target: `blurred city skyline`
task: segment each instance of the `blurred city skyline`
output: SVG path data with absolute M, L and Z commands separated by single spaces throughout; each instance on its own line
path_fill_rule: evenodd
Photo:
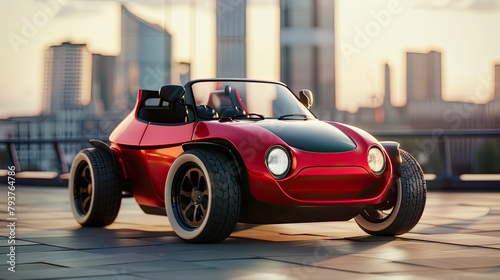
M 384 66 L 387 62 L 391 67 L 391 98 L 393 105 L 402 106 L 406 101 L 406 52 L 421 52 L 438 51 L 442 53 L 443 99 L 450 101 L 465 101 L 473 103 L 485 103 L 493 98 L 494 76 L 494 65 L 500 63 L 500 38 L 487 30 L 500 25 L 500 1 L 469 0 L 465 1 L 448 1 L 342 0 L 335 3 L 335 37 L 336 97 L 337 109 L 355 111 L 360 107 L 379 106 L 384 99 Z M 148 0 L 143 1 L 22 0 L 3 4 L 0 33 L 4 35 L 0 42 L 2 66 L 0 70 L 0 118 L 23 115 L 34 115 L 40 113 L 42 100 L 44 52 L 52 45 L 57 45 L 65 41 L 86 44 L 91 52 L 109 55 L 118 55 L 120 51 L 120 11 L 118 3 L 124 2 L 130 10 L 147 21 L 159 25 L 172 34 L 173 63 L 187 62 L 191 64 L 191 78 L 215 77 L 216 73 L 215 64 L 215 9 L 231 9 L 233 5 L 242 4 L 239 0 L 229 1 L 227 6 L 216 7 L 215 1 Z M 280 5 L 279 0 L 247 0 L 247 78 L 280 80 Z M 485 87 L 488 91 L 479 95 L 474 93 L 478 86 Z M 300 85 L 305 89 L 314 85 Z

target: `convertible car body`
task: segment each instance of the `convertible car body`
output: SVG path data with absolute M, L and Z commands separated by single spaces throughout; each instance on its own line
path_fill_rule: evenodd
M 313 103 L 313 95 L 309 90 L 302 90 L 297 97 L 282 83 L 241 79 L 206 79 L 190 81 L 185 86 L 167 85 L 157 91 L 139 90 L 135 107 L 109 137 L 110 144 L 99 141 L 91 141 L 95 148 L 83 150 L 76 156 L 72 166 L 69 185 L 70 201 L 75 219 L 84 226 L 104 226 L 113 222 L 119 211 L 122 193 L 130 193 L 145 213 L 166 215 L 177 236 L 188 242 L 219 242 L 229 236 L 238 222 L 253 223 L 277 223 L 355 220 L 368 233 L 378 235 L 392 235 L 406 233 L 417 224 L 423 212 L 426 196 L 426 187 L 421 168 L 412 156 L 399 148 L 399 144 L 394 142 L 380 142 L 363 130 L 341 123 L 320 121 L 308 110 Z

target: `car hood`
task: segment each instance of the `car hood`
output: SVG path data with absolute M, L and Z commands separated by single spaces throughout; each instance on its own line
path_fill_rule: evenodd
M 271 132 L 280 138 L 290 146 L 306 151 L 315 152 L 344 152 L 353 150 L 356 148 L 356 144 L 343 132 L 337 128 L 327 123 L 316 120 L 299 121 L 293 120 L 282 120 L 270 121 L 266 120 L 256 122 L 255 124 Z

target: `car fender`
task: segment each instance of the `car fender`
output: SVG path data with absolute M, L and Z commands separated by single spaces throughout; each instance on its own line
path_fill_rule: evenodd
M 119 178 L 120 183 L 122 187 L 124 192 L 130 192 L 130 183 L 128 179 L 128 173 L 123 160 L 118 150 L 110 147 L 107 143 L 101 140 L 92 139 L 88 142 L 96 148 L 104 152 L 112 161 L 114 163 L 112 167 L 117 171 Z
M 350 137 L 355 140 L 356 143 L 360 144 L 363 140 L 367 145 L 366 147 L 369 147 L 374 144 L 378 145 L 383 147 L 391 163 L 392 167 L 392 175 L 394 180 L 400 179 L 401 173 L 401 158 L 399 152 L 399 148 L 400 144 L 398 142 L 390 141 L 379 141 L 372 135 L 366 131 L 356 127 L 339 123 L 333 122 L 327 122 L 340 128 Z
M 233 154 L 240 157 L 245 163 L 245 165 L 253 165 L 261 156 L 263 161 L 266 150 L 270 147 L 277 144 L 288 147 L 290 146 L 273 133 L 266 129 L 259 126 L 242 122 L 236 121 L 226 123 L 212 122 L 200 123 L 197 125 L 193 134 L 193 142 L 208 142 L 221 144 L 233 151 Z
M 398 142 L 390 141 L 381 141 L 380 143 L 383 147 L 388 155 L 393 167 L 393 172 L 394 180 L 396 180 L 400 178 L 401 174 L 401 161 L 402 163 L 401 157 L 399 151 L 400 144 Z
M 243 162 L 244 161 L 238 159 L 233 151 L 228 147 L 223 144 L 212 142 L 189 142 L 191 143 L 186 143 L 182 145 L 183 150 L 186 151 L 194 149 L 199 149 L 216 151 L 221 153 L 229 157 L 232 161 L 236 163 L 237 172 L 241 179 L 242 174 Z M 227 145 L 231 145 L 228 142 Z
M 114 156 L 108 144 L 101 140 L 94 139 L 90 139 L 92 140 L 89 140 L 89 143 L 97 149 L 98 149 L 104 152 L 115 162 L 114 160 Z

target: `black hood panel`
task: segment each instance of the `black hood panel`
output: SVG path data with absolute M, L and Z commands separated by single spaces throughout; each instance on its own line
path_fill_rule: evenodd
M 303 121 L 287 120 L 281 120 L 279 121 L 266 121 L 256 122 L 256 124 L 266 129 L 274 134 L 291 146 L 301 150 L 313 152 L 344 152 L 353 150 L 356 148 L 356 144 L 345 134 L 337 128 L 325 122 L 314 120 Z

